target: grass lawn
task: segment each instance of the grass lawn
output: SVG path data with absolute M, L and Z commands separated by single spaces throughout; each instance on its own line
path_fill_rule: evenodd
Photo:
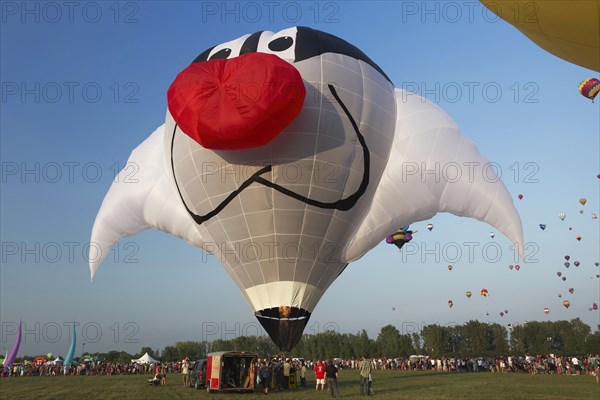
M 373 387 L 376 399 L 507 399 L 541 399 L 545 400 L 558 399 L 600 399 L 600 387 L 591 376 L 570 376 L 488 373 L 401 372 L 391 371 L 375 371 Z M 248 394 L 207 394 L 205 390 L 197 390 L 182 386 L 181 374 L 169 374 L 166 387 L 153 387 L 146 385 L 146 379 L 150 376 L 118 376 L 42 377 L 4 378 L 0 379 L 0 400 L 35 399 L 82 399 L 86 398 L 147 400 L 156 399 L 205 399 L 250 398 L 265 397 L 262 393 Z M 314 379 L 309 379 L 309 390 L 293 389 L 286 392 L 270 392 L 269 397 L 285 400 L 308 399 L 324 399 L 329 397 L 326 392 L 314 393 Z M 341 371 L 339 385 L 341 398 L 359 398 L 359 380 L 357 371 Z

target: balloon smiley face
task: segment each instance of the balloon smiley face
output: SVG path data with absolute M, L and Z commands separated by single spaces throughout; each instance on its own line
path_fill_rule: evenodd
M 171 150 L 166 159 L 171 161 L 172 173 L 183 203 L 196 223 L 202 224 L 219 215 L 219 219 L 242 217 L 247 207 L 256 212 L 269 210 L 274 206 L 291 212 L 310 205 L 331 215 L 335 210 L 349 211 L 367 191 L 370 175 L 378 176 L 382 169 L 371 166 L 369 143 L 382 140 L 391 146 L 382 133 L 394 128 L 394 117 L 366 111 L 371 100 L 365 93 L 377 93 L 377 106 L 390 110 L 394 109 L 393 87 L 384 73 L 362 52 L 345 41 L 312 29 L 299 27 L 276 32 L 259 32 L 210 48 L 201 54 L 175 79 L 168 92 L 169 107 L 165 138 Z M 382 147 L 374 151 L 376 157 L 386 157 L 389 150 Z M 356 77 L 363 75 L 369 79 L 357 83 Z

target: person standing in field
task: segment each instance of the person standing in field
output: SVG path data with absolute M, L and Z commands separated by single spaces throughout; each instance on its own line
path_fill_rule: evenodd
M 306 375 L 307 369 L 304 361 L 302 361 L 300 371 L 300 386 L 302 389 L 306 388 Z
M 260 379 L 260 384 L 262 385 L 262 389 L 265 395 L 267 395 L 269 391 L 270 383 L 272 372 L 267 365 L 265 361 L 262 361 L 260 365 L 259 372 L 258 372 Z
M 184 386 L 188 386 L 189 384 L 189 365 L 188 358 L 185 358 L 182 362 L 182 368 L 183 384 Z
M 337 383 L 338 379 L 338 370 L 331 360 L 327 362 L 327 366 L 325 369 L 329 394 L 333 397 L 339 397 L 339 392 Z
M 325 380 L 325 367 L 322 361 L 320 359 L 314 369 L 315 374 L 316 378 L 316 385 L 315 389 L 317 392 L 320 383 L 322 392 L 324 390 Z
M 165 386 L 167 385 L 166 378 L 167 368 L 167 364 L 165 363 L 162 367 L 161 382 L 161 386 Z
M 360 382 L 360 396 L 370 396 L 369 389 L 369 376 L 371 373 L 371 364 L 369 360 L 363 355 L 359 364 Z
M 283 389 L 285 390 L 289 389 L 289 384 L 291 367 L 290 360 L 289 358 L 286 358 L 284 362 L 282 367 L 283 371 Z

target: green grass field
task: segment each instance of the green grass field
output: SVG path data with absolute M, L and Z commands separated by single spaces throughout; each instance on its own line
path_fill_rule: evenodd
M 373 386 L 375 393 L 373 398 L 382 399 L 526 399 L 583 399 L 587 400 L 600 399 L 600 387 L 591 376 L 570 376 L 488 373 L 399 372 L 393 371 L 375 371 Z M 146 385 L 147 376 L 34 377 L 5 378 L 0 379 L 0 400 L 62 399 L 82 399 L 86 398 L 147 400 L 156 399 L 216 399 L 265 397 L 262 393 L 248 394 L 207 394 L 205 390 L 197 390 L 182 386 L 181 374 L 169 374 L 166 387 L 153 387 Z M 357 371 L 341 371 L 339 383 L 341 398 L 359 398 L 359 380 Z M 279 399 L 324 399 L 329 397 L 326 392 L 314 393 L 314 380 L 309 379 L 309 390 L 294 389 L 284 392 L 270 392 L 268 396 Z

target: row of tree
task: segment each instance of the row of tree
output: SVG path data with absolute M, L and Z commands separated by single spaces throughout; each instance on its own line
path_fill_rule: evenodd
M 538 354 L 579 355 L 600 352 L 600 324 L 596 331 L 592 332 L 590 327 L 577 318 L 570 321 L 542 322 L 531 322 L 507 327 L 472 320 L 462 325 L 443 326 L 436 324 L 424 326 L 420 333 L 402 334 L 394 325 L 388 325 L 381 328 L 377 338 L 371 340 L 365 330 L 353 334 L 331 331 L 315 334 L 305 334 L 291 355 L 308 359 L 357 358 L 361 356 L 390 358 L 405 357 L 414 354 L 426 354 L 434 356 L 456 356 L 460 357 Z M 203 358 L 212 351 L 228 351 L 239 350 L 257 352 L 260 358 L 271 357 L 279 352 L 268 336 L 241 336 L 230 340 L 198 341 L 177 342 L 173 345 L 165 347 L 161 352 L 145 346 L 135 356 L 121 350 L 93 354 L 103 361 L 126 363 L 148 352 L 150 356 L 168 362 L 181 360 L 187 357 L 192 360 Z

